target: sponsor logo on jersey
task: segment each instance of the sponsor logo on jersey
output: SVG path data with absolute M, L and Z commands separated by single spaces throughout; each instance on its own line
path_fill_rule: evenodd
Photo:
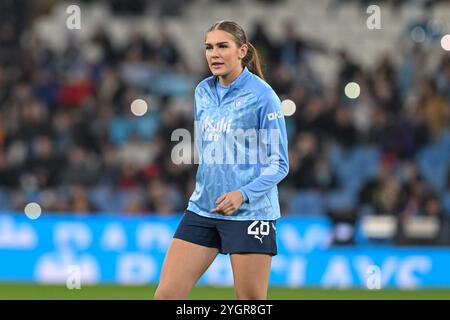
M 208 115 L 202 122 L 201 124 L 201 128 L 202 132 L 208 132 L 225 133 L 229 133 L 231 129 L 232 119 L 228 119 L 222 118 L 220 120 L 214 121 L 216 120 L 210 119 Z
M 274 112 L 267 114 L 268 120 L 271 121 L 276 119 L 283 118 L 284 115 L 283 114 L 281 111 L 276 111 L 278 112 Z

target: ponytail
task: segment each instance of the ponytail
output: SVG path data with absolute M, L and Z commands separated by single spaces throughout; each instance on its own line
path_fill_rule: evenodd
M 257 75 L 262 79 L 265 80 L 264 77 L 261 66 L 260 58 L 256 49 L 248 40 L 246 43 L 248 47 L 248 51 L 246 56 L 243 58 L 242 62 L 243 66 L 248 68 L 251 72 Z

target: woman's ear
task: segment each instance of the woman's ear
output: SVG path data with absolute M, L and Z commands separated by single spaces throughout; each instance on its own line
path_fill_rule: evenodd
M 239 56 L 240 59 L 244 59 L 244 58 L 247 54 L 249 49 L 247 44 L 243 44 L 240 49 Z

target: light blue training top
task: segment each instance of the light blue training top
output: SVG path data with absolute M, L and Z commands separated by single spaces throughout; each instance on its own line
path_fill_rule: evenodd
M 230 220 L 274 220 L 280 218 L 280 210 L 277 185 L 289 172 L 288 154 L 288 144 L 284 116 L 281 110 L 280 100 L 271 87 L 260 78 L 245 68 L 228 88 L 219 85 L 217 76 L 208 77 L 199 83 L 195 90 L 194 107 L 195 129 L 195 140 L 199 158 L 199 165 L 196 176 L 195 189 L 189 200 L 187 209 L 202 216 Z M 243 194 L 244 201 L 239 209 L 229 216 L 209 212 L 216 207 L 215 202 L 222 194 L 237 190 Z

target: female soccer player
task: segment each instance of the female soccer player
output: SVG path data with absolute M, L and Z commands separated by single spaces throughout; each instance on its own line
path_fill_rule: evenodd
M 266 299 L 270 272 L 271 259 L 277 252 L 275 221 L 280 217 L 277 185 L 288 173 L 288 164 L 286 127 L 279 99 L 271 87 L 264 81 L 256 49 L 249 43 L 241 26 L 231 21 L 221 21 L 213 25 L 207 32 L 205 42 L 206 60 L 213 75 L 200 82 L 195 91 L 194 111 L 196 124 L 199 124 L 200 137 L 197 142 L 200 153 L 200 161 L 196 177 L 195 189 L 169 248 L 161 271 L 159 285 L 155 293 L 155 299 L 187 299 L 192 288 L 214 260 L 218 253 L 230 254 L 236 299 Z M 244 139 L 231 140 L 227 137 L 245 132 Z M 226 150 L 222 155 L 220 147 Z M 230 149 L 230 141 L 235 143 Z

